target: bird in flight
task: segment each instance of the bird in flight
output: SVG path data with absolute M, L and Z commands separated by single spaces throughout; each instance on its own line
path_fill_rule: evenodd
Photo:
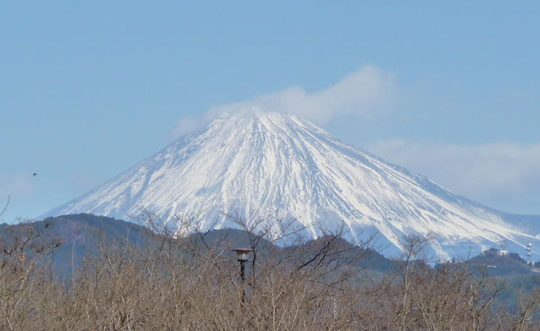
M 38 175 L 35 171 L 32 176 L 34 177 Z

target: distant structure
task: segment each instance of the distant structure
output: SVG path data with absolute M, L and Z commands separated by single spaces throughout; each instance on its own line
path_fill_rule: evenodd
M 502 256 L 506 256 L 508 255 L 507 244 L 506 240 L 503 240 L 501 244 L 501 249 L 499 250 L 498 255 Z
M 491 256 L 508 256 L 508 251 L 504 249 L 505 250 L 500 250 L 495 248 L 491 248 L 482 252 L 482 255 Z
M 534 268 L 534 262 L 532 260 L 532 243 L 529 242 L 526 246 L 528 260 L 527 258 L 527 264 L 532 265 Z

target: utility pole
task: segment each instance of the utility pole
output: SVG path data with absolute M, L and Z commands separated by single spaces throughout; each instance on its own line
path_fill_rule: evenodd
M 534 266 L 534 263 L 532 261 L 532 243 L 529 242 L 526 246 L 527 253 L 528 259 L 527 264 Z
M 237 254 L 237 259 L 240 263 L 240 276 L 242 287 L 242 297 L 241 295 L 242 309 L 243 309 L 245 305 L 246 296 L 245 285 L 244 286 L 245 280 L 245 263 L 248 259 L 248 254 L 253 251 L 251 248 L 236 248 L 231 250 Z

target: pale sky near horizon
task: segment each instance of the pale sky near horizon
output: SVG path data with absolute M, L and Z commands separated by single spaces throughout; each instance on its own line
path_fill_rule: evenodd
M 0 4 L 0 205 L 10 195 L 10 204 L 0 223 L 35 217 L 82 194 L 161 149 L 178 136 L 217 110 L 252 105 L 300 114 L 346 142 L 425 175 L 448 189 L 493 208 L 514 213 L 540 214 L 540 3 L 496 1 L 455 2 L 395 1 L 213 1 L 182 2 L 96 1 L 83 3 L 53 1 L 34 3 L 18 1 Z

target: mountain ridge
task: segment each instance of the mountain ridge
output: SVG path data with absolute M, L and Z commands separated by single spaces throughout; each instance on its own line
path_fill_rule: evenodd
M 136 218 L 142 206 L 174 228 L 174 216 L 199 217 L 202 228 L 214 225 L 221 229 L 232 224 L 224 214 L 236 213 L 248 222 L 271 215 L 281 219 L 289 219 L 308 229 L 308 234 L 315 238 L 320 235 L 319 224 L 332 229 L 344 223 L 353 239 L 360 239 L 368 232 L 377 232 L 398 251 L 405 236 L 437 234 L 439 238 L 432 241 L 431 248 L 438 257 L 444 259 L 468 254 L 505 243 L 515 250 L 522 249 L 530 240 L 538 248 L 540 238 L 535 237 L 540 231 L 533 218 L 532 225 L 527 231 L 538 231 L 532 235 L 519 230 L 517 225 L 504 219 L 511 214 L 501 213 L 455 194 L 423 176 L 344 143 L 316 126 L 293 115 L 255 112 L 248 115 L 229 114 L 212 121 L 206 128 L 196 133 L 179 139 L 161 151 L 84 195 L 46 214 L 46 216 L 84 212 L 119 218 Z

